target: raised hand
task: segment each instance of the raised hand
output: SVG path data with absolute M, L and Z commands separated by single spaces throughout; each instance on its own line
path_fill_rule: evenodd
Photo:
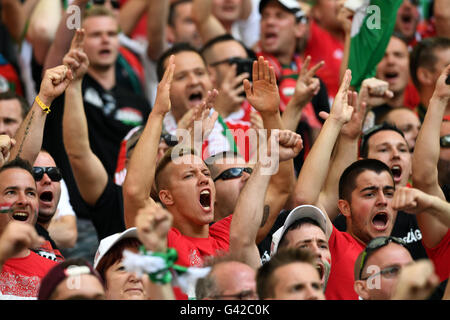
M 19 222 L 15 221 L 10 221 L 7 225 L 0 237 L 0 268 L 5 261 L 19 253 L 24 249 L 33 248 L 40 246 L 44 242 L 44 238 L 38 235 L 36 231 L 33 226 Z
M 280 162 L 289 160 L 295 158 L 300 152 L 303 148 L 303 142 L 301 136 L 298 134 L 289 130 L 272 130 L 270 140 L 275 139 L 278 143 L 278 154 Z
M 404 187 L 397 187 L 391 204 L 393 209 L 397 210 L 401 210 L 413 214 L 417 214 L 422 212 L 426 210 L 431 207 L 433 201 L 433 197 L 419 190 L 414 188 Z
M 258 111 L 262 113 L 266 112 L 271 113 L 275 113 L 279 112 L 280 98 L 274 69 L 269 64 L 263 57 L 259 57 L 258 60 L 253 62 L 252 76 L 253 82 L 252 84 L 248 79 L 244 79 L 244 88 L 248 102 Z
M 63 93 L 73 78 L 72 72 L 66 65 L 61 65 L 56 67 L 46 70 L 41 83 L 40 90 L 38 95 L 39 97 L 45 105 L 49 106 L 53 100 Z
M 359 99 L 365 102 L 370 107 L 374 107 L 385 103 L 386 101 L 394 96 L 393 91 L 389 90 L 389 86 L 388 82 L 375 78 L 369 78 L 362 81 L 361 89 L 359 95 Z
M 159 114 L 163 116 L 170 111 L 171 107 L 170 94 L 170 89 L 172 82 L 175 68 L 174 59 L 174 55 L 171 55 L 168 62 L 168 65 L 161 80 L 158 85 L 157 89 L 157 93 L 154 106 L 153 105 L 152 113 Z
M 7 135 L 0 135 L 0 167 L 2 167 L 9 159 L 10 155 L 10 151 L 15 144 L 16 143 L 15 139 L 11 138 Z
M 440 99 L 449 100 L 450 98 L 450 84 L 446 84 L 446 80 L 450 75 L 450 63 L 442 72 L 437 81 L 436 82 L 435 91 L 434 89 L 433 97 L 439 98 Z
M 242 104 L 246 97 L 240 94 L 244 93 L 243 80 L 249 77 L 249 73 L 243 73 L 236 76 L 236 71 L 237 65 L 233 64 L 226 73 L 219 89 L 219 94 L 216 100 L 216 109 L 226 111 L 232 111 L 234 107 L 238 104 Z
M 351 119 L 354 108 L 350 103 L 355 103 L 354 98 L 357 98 L 352 94 L 350 94 L 351 97 L 349 105 L 349 89 L 351 78 L 351 70 L 346 70 L 345 74 L 337 94 L 336 95 L 333 104 L 331 108 L 329 117 L 343 124 L 347 123 Z
M 86 54 L 83 49 L 84 42 L 85 36 L 85 29 L 78 29 L 75 34 L 72 40 L 70 49 L 63 59 L 63 64 L 69 68 L 72 72 L 74 80 L 81 80 L 86 73 L 88 69 L 89 65 L 89 60 Z
M 319 92 L 320 88 L 320 83 L 319 79 L 314 77 L 317 71 L 324 65 L 324 60 L 318 63 L 309 69 L 308 70 L 311 59 L 308 55 L 304 62 L 300 71 L 299 76 L 296 83 L 296 87 L 292 99 L 295 99 L 297 105 L 304 106 Z
M 158 204 L 153 205 L 147 204 L 145 207 L 139 210 L 136 219 L 136 226 L 139 240 L 143 243 L 146 249 L 156 252 L 164 252 L 167 248 L 167 235 L 172 225 L 173 217 L 169 212 Z

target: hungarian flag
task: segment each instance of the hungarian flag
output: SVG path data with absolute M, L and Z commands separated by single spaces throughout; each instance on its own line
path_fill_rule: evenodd
M 348 67 L 352 72 L 352 77 L 351 84 L 355 89 L 359 90 L 362 81 L 367 78 L 374 77 L 377 65 L 383 57 L 393 31 L 395 25 L 397 12 L 403 0 L 351 0 L 346 2 L 345 6 L 355 12 L 352 23 L 350 52 L 349 56 Z

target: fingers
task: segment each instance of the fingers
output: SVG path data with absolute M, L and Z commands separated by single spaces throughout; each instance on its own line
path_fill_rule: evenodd
M 310 78 L 314 77 L 316 73 L 320 68 L 324 66 L 325 62 L 323 61 L 321 61 L 315 65 L 307 72 L 306 76 Z
M 309 66 L 311 59 L 312 58 L 308 55 L 303 63 L 303 64 L 300 71 L 300 76 L 305 76 L 307 74 Z
M 172 83 L 175 66 L 174 62 L 175 56 L 173 55 L 172 54 L 169 58 L 168 65 L 164 73 L 163 77 L 160 82 L 164 84 L 168 84 L 170 85 Z
M 72 40 L 71 45 L 71 49 L 82 49 L 84 44 L 85 32 L 85 30 L 83 29 L 77 29 L 75 34 Z
M 339 95 L 339 93 L 343 94 L 347 92 L 349 88 L 351 80 L 351 70 L 349 69 L 347 69 L 345 73 L 340 87 L 338 93 Z
M 248 79 L 244 79 L 243 82 L 244 90 L 247 98 L 252 96 L 252 88 L 249 80 Z

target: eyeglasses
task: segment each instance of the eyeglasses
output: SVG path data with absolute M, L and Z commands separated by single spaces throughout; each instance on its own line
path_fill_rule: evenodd
M 382 236 L 384 237 L 378 237 L 371 240 L 367 245 L 362 255 L 362 258 L 360 264 L 359 279 L 364 280 L 366 280 L 370 277 L 368 277 L 364 279 L 362 277 L 362 272 L 368 259 L 370 256 L 372 254 L 377 250 L 387 245 L 392 242 L 399 244 L 405 247 L 406 245 L 404 241 L 402 239 L 395 237 L 390 236 L 388 237 Z
M 218 180 L 218 179 L 227 180 L 237 178 L 242 176 L 244 171 L 245 172 L 249 174 L 251 174 L 253 170 L 253 169 L 249 167 L 236 167 L 234 168 L 230 168 L 226 170 L 221 173 L 213 180 L 214 182 Z
M 450 135 L 447 135 L 440 137 L 440 146 L 443 148 L 450 148 Z
M 375 276 L 381 275 L 386 278 L 388 279 L 392 279 L 397 277 L 400 272 L 402 267 L 400 266 L 393 266 L 382 269 L 381 271 L 371 275 L 365 278 L 361 278 L 361 280 L 366 280 L 370 278 L 377 277 Z
M 112 8 L 117 9 L 121 8 L 120 7 L 120 4 L 118 0 L 110 0 L 110 1 Z M 104 5 L 106 1 L 107 0 L 92 0 L 92 3 L 95 5 Z
M 52 181 L 57 182 L 61 180 L 62 176 L 60 170 L 56 167 L 33 167 L 33 175 L 36 181 L 40 181 L 43 177 L 44 173 L 45 175 L 45 172 Z
M 235 298 L 233 299 L 240 300 L 252 300 L 257 299 L 257 297 L 256 292 L 255 292 L 252 290 L 246 290 L 235 294 L 223 295 L 219 295 L 211 296 L 212 299 Z

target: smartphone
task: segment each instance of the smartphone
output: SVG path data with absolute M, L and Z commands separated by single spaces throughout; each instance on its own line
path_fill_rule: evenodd
M 234 58 L 234 61 L 231 63 L 235 63 L 237 66 L 236 71 L 236 75 L 239 75 L 246 72 L 249 74 L 249 77 L 247 78 L 251 83 L 252 79 L 252 70 L 253 62 L 251 59 L 241 58 Z

